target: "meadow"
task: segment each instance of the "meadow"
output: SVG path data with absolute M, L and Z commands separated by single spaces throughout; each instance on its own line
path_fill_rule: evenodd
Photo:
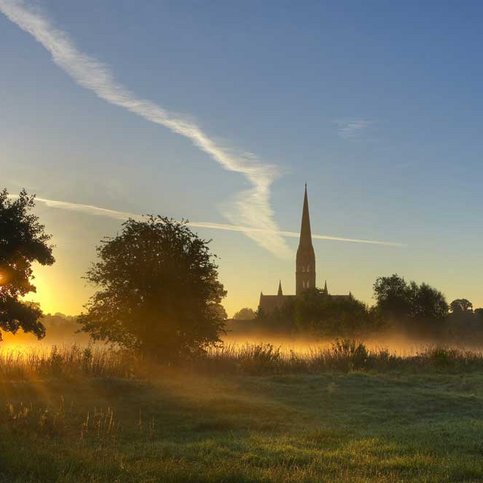
M 477 353 L 433 347 L 413 356 L 400 356 L 383 350 L 371 351 L 352 341 L 339 341 L 330 348 L 303 355 L 284 353 L 269 345 L 228 346 L 174 368 L 146 362 L 127 354 L 98 348 L 73 347 L 40 353 L 3 351 L 0 362 L 0 481 L 100 481 L 483 481 L 483 356 Z

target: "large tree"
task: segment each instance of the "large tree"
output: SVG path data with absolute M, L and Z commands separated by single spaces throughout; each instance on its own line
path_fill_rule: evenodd
M 434 322 L 440 322 L 446 319 L 449 311 L 449 307 L 445 298 L 441 292 L 425 283 L 419 285 L 414 282 L 411 282 L 411 317 L 416 320 Z
M 408 317 L 411 312 L 411 289 L 409 284 L 403 278 L 396 274 L 390 276 L 378 277 L 373 286 L 374 292 L 374 296 L 377 308 L 383 317 L 390 320 L 399 320 Z
M 32 265 L 35 261 L 43 265 L 51 265 L 55 261 L 52 252 L 52 247 L 49 243 L 51 236 L 45 233 L 45 227 L 40 223 L 38 217 L 31 212 L 35 205 L 35 196 L 27 194 L 25 190 L 21 191 L 18 197 L 10 197 L 5 188 L 0 194 L 0 327 L 3 331 L 15 333 L 20 329 L 34 334 L 41 339 L 45 334 L 45 328 L 39 320 L 42 314 L 40 307 L 34 304 L 24 302 L 20 299 L 29 293 L 36 291 L 33 281 L 33 272 Z
M 226 293 L 218 278 L 217 266 L 205 240 L 201 239 L 189 229 L 186 223 L 180 223 L 164 217 L 147 216 L 140 221 L 130 219 L 124 223 L 122 233 L 115 237 L 104 240 L 98 248 L 98 260 L 88 272 L 86 278 L 99 288 L 86 306 L 87 311 L 78 318 L 83 330 L 89 333 L 96 340 L 106 340 L 162 359 L 172 359 L 184 354 L 196 352 L 219 341 L 219 336 L 223 329 L 225 314 L 220 303 Z
M 376 309 L 384 319 L 405 324 L 410 323 L 413 327 L 443 321 L 448 315 L 448 305 L 443 294 L 439 291 L 425 283 L 419 285 L 414 282 L 407 282 L 396 273 L 391 276 L 379 277 L 374 284 L 374 296 L 376 300 Z

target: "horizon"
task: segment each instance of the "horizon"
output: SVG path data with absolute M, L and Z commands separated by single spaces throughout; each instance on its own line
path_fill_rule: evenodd
M 13 196 L 22 188 L 39 196 L 36 211 L 54 240 L 56 265 L 35 270 L 38 300 L 45 312 L 77 315 L 92 292 L 81 279 L 95 258 L 95 248 L 103 237 L 118 234 L 124 215 L 148 213 L 193 221 L 192 229 L 203 238 L 212 239 L 211 250 L 219 256 L 220 278 L 229 294 L 223 303 L 230 315 L 243 307 L 257 308 L 259 293 L 275 293 L 280 279 L 285 293 L 295 293 L 294 267 L 304 182 L 308 178 L 312 232 L 327 239 L 314 239 L 319 287 L 327 280 L 331 293 L 351 293 L 369 305 L 372 300 L 372 285 L 377 277 L 397 273 L 409 280 L 428 283 L 443 292 L 449 300 L 464 297 L 483 307 L 483 276 L 476 260 L 483 229 L 477 222 L 483 201 L 479 107 L 479 41 L 482 37 L 477 20 L 483 6 L 469 1 L 463 10 L 448 2 L 405 2 L 404 6 L 376 1 L 367 9 L 355 2 L 306 2 L 303 9 L 286 2 L 227 4 L 218 0 L 205 7 L 195 2 L 128 5 L 110 1 L 67 5 L 51 0 L 37 3 L 0 0 L 0 49 L 5 67 L 1 82 L 0 163 L 5 186 Z M 365 242 L 391 242 L 401 246 Z

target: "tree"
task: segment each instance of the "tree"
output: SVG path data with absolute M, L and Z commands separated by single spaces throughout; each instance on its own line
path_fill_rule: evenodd
M 471 302 L 469 300 L 465 299 L 456 299 L 451 302 L 450 307 L 450 311 L 454 314 L 458 314 L 472 312 L 473 310 L 473 306 Z
M 396 274 L 388 277 L 379 277 L 374 284 L 374 296 L 376 300 L 376 309 L 384 319 L 411 325 L 415 328 L 415 325 L 426 325 L 444 320 L 448 315 L 448 305 L 443 294 L 437 290 L 425 283 L 419 285 L 414 282 L 407 283 L 404 279 Z
M 244 307 L 246 308 L 241 309 L 233 315 L 233 319 L 236 320 L 253 320 L 255 319 L 257 315 L 255 311 L 253 309 Z
M 299 296 L 287 299 L 282 306 L 266 315 L 259 318 L 260 326 L 267 330 L 272 330 L 307 333 L 328 336 L 339 336 L 359 334 L 368 332 L 376 328 L 377 320 L 368 310 L 364 304 L 350 295 L 345 297 L 328 295 L 325 291 L 317 288 L 304 290 Z
M 483 321 L 483 308 L 476 308 L 474 311 L 475 318 L 480 322 L 481 321 Z
M 410 286 L 411 290 L 411 318 L 415 320 L 428 321 L 443 321 L 448 315 L 449 307 L 443 294 L 439 291 L 425 283 L 418 286 L 415 282 L 411 282 Z
M 376 300 L 376 305 L 382 316 L 387 319 L 392 320 L 408 317 L 411 311 L 411 290 L 405 279 L 394 273 L 392 276 L 381 277 L 377 278 L 374 284 L 374 297 Z
M 88 332 L 93 339 L 110 341 L 158 358 L 169 359 L 199 351 L 219 341 L 219 336 L 223 329 L 225 314 L 220 304 L 226 293 L 218 279 L 217 268 L 209 251 L 207 242 L 191 232 L 185 222 L 180 223 L 164 217 L 149 216 L 140 221 L 130 219 L 124 223 L 122 233 L 114 238 L 105 239 L 97 249 L 98 259 L 87 273 L 86 279 L 99 288 L 86 306 L 87 312 L 78 317 L 83 331 Z
M 52 265 L 55 261 L 52 252 L 53 247 L 49 243 L 51 235 L 46 234 L 44 225 L 40 224 L 38 217 L 30 212 L 35 206 L 35 195 L 29 195 L 23 189 L 17 198 L 10 197 L 5 188 L 0 194 L 0 327 L 3 331 L 15 333 L 20 329 L 26 332 L 31 332 L 39 338 L 45 337 L 45 328 L 39 319 L 43 313 L 37 304 L 22 302 L 20 299 L 29 293 L 35 292 L 36 288 L 33 284 L 33 272 L 32 265 L 35 261 L 43 265 Z
M 351 296 L 344 297 L 332 296 L 328 295 L 325 291 L 315 288 L 304 291 L 294 302 L 294 321 L 299 330 L 315 332 L 321 335 L 353 335 L 359 333 L 370 331 L 373 327 L 373 321 L 365 305 Z

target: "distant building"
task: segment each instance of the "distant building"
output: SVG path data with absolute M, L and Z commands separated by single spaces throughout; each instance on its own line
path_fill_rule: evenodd
M 284 295 L 281 282 L 280 280 L 277 295 L 268 295 L 260 294 L 259 308 L 263 313 L 268 314 L 283 307 L 286 302 L 300 295 L 306 290 L 316 288 L 316 265 L 315 254 L 312 241 L 307 191 L 307 187 L 305 184 L 305 189 L 302 216 L 300 236 L 296 257 L 296 270 L 295 274 L 296 280 L 296 295 Z M 331 295 L 328 293 L 327 282 L 325 282 L 323 291 L 327 296 L 337 298 L 348 298 L 352 295 Z

